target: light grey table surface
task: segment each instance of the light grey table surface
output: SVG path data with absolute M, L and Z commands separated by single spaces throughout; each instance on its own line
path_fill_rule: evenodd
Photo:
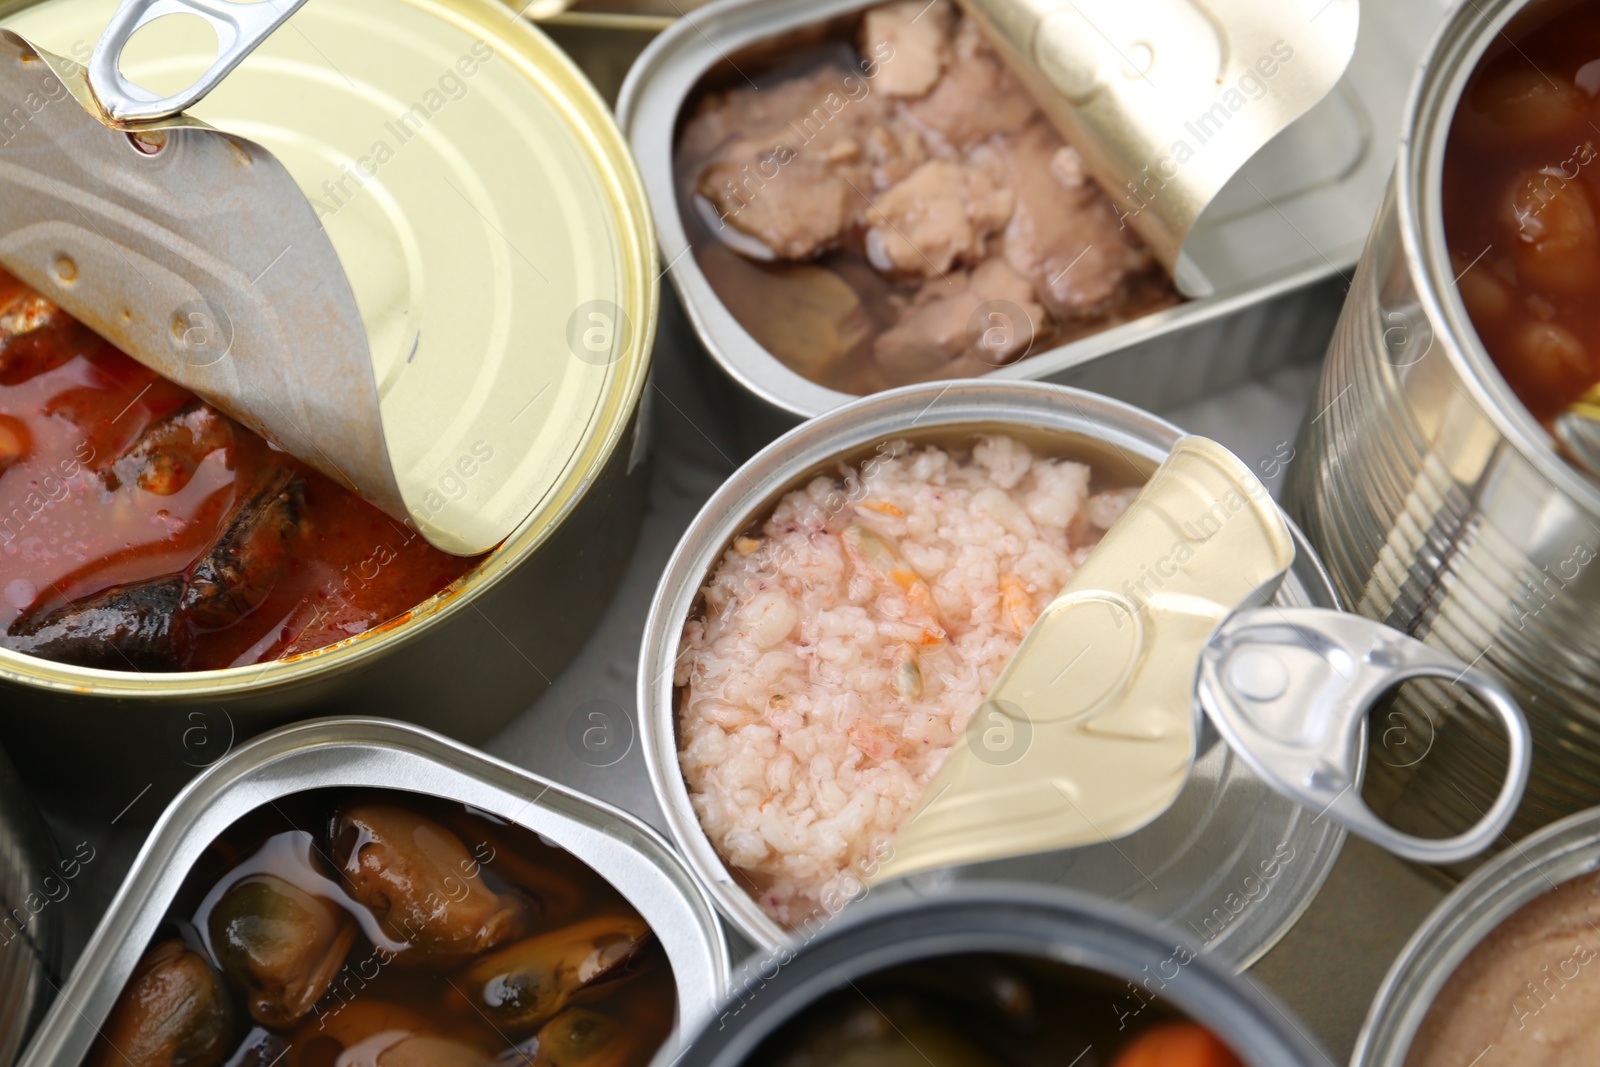
M 633 813 L 665 832 L 664 820 L 652 794 L 634 724 L 635 674 L 645 617 L 656 582 L 680 536 L 702 504 L 737 466 L 726 415 L 713 410 L 699 376 L 710 370 L 700 353 L 667 342 L 658 346 L 652 394 L 654 428 L 649 506 L 631 558 L 617 561 L 624 571 L 619 589 L 594 634 L 549 691 L 483 747 L 493 755 L 596 796 Z M 1346 1062 L 1369 1001 L 1399 948 L 1442 896 L 1442 890 L 1376 848 L 1351 839 L 1311 908 L 1281 943 L 1247 973 L 1249 978 L 1277 997 L 1328 1050 L 1335 1065 Z M 1313 390 L 1318 368 L 1300 365 L 1163 415 L 1186 430 L 1217 438 L 1258 471 L 1263 459 L 1287 457 Z M 98 851 L 89 876 L 79 880 L 67 935 L 67 964 L 72 962 L 113 897 L 158 812 L 149 804 L 115 828 L 46 811 L 57 840 L 69 853 L 78 841 L 90 841 Z M 586 762 L 581 745 L 573 743 L 573 722 L 600 708 L 636 737 L 622 758 L 606 767 Z M 1276 491 L 1283 473 L 1268 480 Z

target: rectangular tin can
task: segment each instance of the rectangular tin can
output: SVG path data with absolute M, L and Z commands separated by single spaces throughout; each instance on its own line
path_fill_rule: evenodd
M 725 936 L 708 897 L 660 836 L 632 816 L 576 792 L 480 754 L 415 726 L 375 719 L 323 719 L 277 731 L 235 751 L 188 786 L 163 814 L 20 1062 L 31 1067 L 78 1067 L 199 855 L 242 815 L 273 801 L 308 790 L 344 786 L 406 791 L 457 801 L 529 829 L 570 852 L 609 882 L 648 922 L 668 954 L 678 992 L 676 1029 L 655 1062 L 670 1063 L 678 1045 L 709 1019 L 728 990 L 730 970 Z
M 1206 255 L 1214 292 L 993 370 L 984 377 L 1044 380 L 1085 388 L 1157 410 L 1175 407 L 1289 364 L 1316 360 L 1323 352 L 1386 177 L 1405 82 L 1444 6 L 1437 0 L 1410 0 L 1405 4 L 1365 5 L 1354 58 L 1336 89 L 1264 149 L 1242 172 L 1251 181 L 1231 184 L 1220 193 L 1190 241 Z M 859 15 L 871 0 L 833 0 L 812 4 L 773 4 L 750 0 L 718 0 L 656 39 L 631 71 L 617 113 L 644 173 L 666 266 L 692 334 L 731 385 L 743 443 L 750 451 L 798 422 L 844 403 L 851 397 L 802 378 L 761 347 L 730 314 L 697 264 L 678 205 L 671 160 L 685 106 L 706 74 L 748 50 Z

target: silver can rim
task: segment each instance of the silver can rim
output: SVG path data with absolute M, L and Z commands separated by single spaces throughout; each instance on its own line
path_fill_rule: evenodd
M 722 915 L 751 943 L 770 953 L 792 945 L 798 935 L 777 925 L 735 879 L 701 827 L 678 764 L 673 675 L 683 623 L 705 578 L 728 542 L 777 497 L 775 489 L 836 457 L 898 435 L 931 429 L 1007 425 L 1081 435 L 1156 464 L 1183 433 L 1178 427 L 1138 407 L 1072 387 L 1041 382 L 971 379 L 906 386 L 861 398 L 800 425 L 753 456 L 712 495 L 683 534 L 659 582 L 648 613 L 641 647 L 637 697 L 640 734 L 653 793 L 678 851 L 710 893 Z M 1264 943 L 1236 961 L 1241 970 L 1260 958 L 1298 921 L 1321 888 L 1346 839 L 1343 826 L 1328 824 L 1317 867 L 1305 884 L 1303 897 L 1287 910 Z M 1318 583 L 1336 605 L 1330 577 L 1300 531 L 1286 518 L 1297 547 L 1295 573 Z
M 261 736 L 223 757 L 188 784 L 163 812 L 34 1037 L 18 1067 L 77 1067 L 199 855 L 239 817 L 279 798 L 311 789 L 346 786 L 420 793 L 462 802 L 531 830 L 578 857 L 614 886 L 648 921 L 669 956 L 678 993 L 677 1020 L 661 1056 L 666 1059 L 707 1019 L 728 993 L 731 971 L 729 948 L 712 899 L 667 842 L 641 820 L 609 804 L 476 751 L 424 728 L 378 718 L 328 718 L 305 721 Z M 418 780 L 429 769 L 447 781 L 441 783 Z
M 1480 868 L 1439 903 L 1402 949 L 1380 985 L 1356 1041 L 1350 1067 L 1401 1067 L 1423 1020 L 1438 993 L 1468 954 L 1519 908 L 1569 880 L 1600 869 L 1600 810 L 1600 806 L 1573 814 L 1528 837 Z
M 1431 339 L 1454 365 L 1471 399 L 1490 422 L 1547 481 L 1592 514 L 1600 513 L 1600 485 L 1559 456 L 1554 438 L 1512 392 L 1471 323 L 1456 282 L 1445 241 L 1442 207 L 1442 168 L 1451 124 L 1467 83 L 1482 56 L 1512 18 L 1536 0 L 1487 0 L 1460 4 L 1436 32 L 1414 79 L 1402 121 L 1393 188 L 1399 221 L 1400 238 L 1420 303 L 1432 326 Z

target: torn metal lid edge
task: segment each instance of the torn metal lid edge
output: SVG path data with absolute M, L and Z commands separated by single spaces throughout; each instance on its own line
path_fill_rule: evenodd
M 1213 0 L 1203 6 L 1193 0 L 1153 0 L 1135 5 L 1115 0 L 960 0 L 1113 200 L 1121 221 L 1142 236 L 1187 296 L 1205 295 L 1213 290 L 1203 268 L 1183 254 L 1186 239 L 1207 206 L 1260 149 L 1333 90 L 1355 54 L 1360 0 Z

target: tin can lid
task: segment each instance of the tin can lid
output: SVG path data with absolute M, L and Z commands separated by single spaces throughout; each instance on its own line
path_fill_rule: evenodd
M 658 295 L 654 239 L 642 186 L 622 138 L 598 94 L 548 39 L 494 0 L 319 0 L 300 9 L 191 110 L 193 118 L 264 147 L 280 162 L 309 202 L 348 279 L 367 339 L 388 456 L 408 516 L 433 544 L 464 555 L 485 551 L 530 523 L 552 528 L 580 496 L 628 431 L 648 366 Z M 218 47 L 211 28 L 199 20 L 170 20 L 133 38 L 120 67 L 131 81 L 158 91 L 194 81 L 212 65 Z M 103 0 L 45 0 L 13 12 L 3 24 L 41 47 L 84 63 L 116 5 Z
M 1116 204 L 1121 221 L 1139 232 L 1187 295 L 1203 295 L 1212 289 L 1202 266 L 1184 255 L 1184 242 L 1208 205 L 1261 148 L 1329 93 L 1340 80 L 1355 51 L 1360 0 L 1175 0 L 1130 4 L 1115 0 L 962 0 Z

